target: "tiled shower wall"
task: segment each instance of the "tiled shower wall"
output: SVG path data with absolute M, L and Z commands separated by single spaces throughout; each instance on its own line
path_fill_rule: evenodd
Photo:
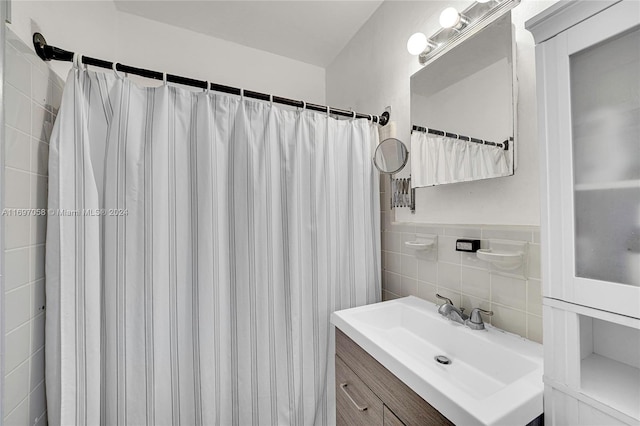
M 48 141 L 61 98 L 63 82 L 11 32 L 7 29 L 5 71 L 5 162 L 4 166 L 5 180 L 4 196 L 5 256 L 5 347 L 4 370 L 5 374 L 4 425 L 46 425 L 46 406 L 44 382 L 44 322 L 45 314 L 44 247 L 46 232 L 46 217 L 29 212 L 20 214 L 17 209 L 47 209 Z
M 451 299 L 455 305 L 464 307 L 467 313 L 475 307 L 494 311 L 494 317 L 485 317 L 485 321 L 497 327 L 538 342 L 542 342 L 542 303 L 540 273 L 540 250 L 539 227 L 530 227 L 462 225 L 446 225 L 415 223 L 396 223 L 392 221 L 394 211 L 390 209 L 389 176 L 381 176 L 381 180 L 383 291 L 383 300 L 412 295 L 440 304 L 442 300 L 437 299 L 434 294 L 438 293 Z M 455 240 L 460 239 L 480 239 L 483 248 L 488 248 L 491 240 L 527 243 L 528 251 L 525 269 L 512 273 L 492 269 L 491 265 L 478 259 L 474 253 L 455 252 Z M 438 234 L 437 253 L 418 252 L 405 246 L 404 242 L 415 240 L 417 234 Z

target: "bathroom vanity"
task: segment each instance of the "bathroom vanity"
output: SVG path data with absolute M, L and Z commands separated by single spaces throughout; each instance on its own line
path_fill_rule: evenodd
M 475 330 L 444 317 L 438 311 L 438 305 L 409 295 L 405 298 L 334 312 L 331 321 L 336 327 L 336 419 L 338 425 L 466 425 L 470 424 L 493 425 L 532 425 L 542 415 L 542 346 L 536 343 L 487 325 L 484 330 Z
M 399 425 L 408 424 L 453 425 L 450 421 L 424 400 L 340 330 L 336 328 L 336 356 L 335 360 L 336 374 L 336 399 L 337 425 Z

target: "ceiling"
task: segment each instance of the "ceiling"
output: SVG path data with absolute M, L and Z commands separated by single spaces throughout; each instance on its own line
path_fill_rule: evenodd
M 160 1 L 148 0 L 114 0 L 118 10 L 265 51 L 322 67 L 329 65 L 338 54 L 380 5 L 383 0 L 369 0 L 347 1 L 337 0 L 315 1 L 310 0 L 284 1 L 247 1 L 243 0 L 229 1 L 211 1 L 175 0 Z

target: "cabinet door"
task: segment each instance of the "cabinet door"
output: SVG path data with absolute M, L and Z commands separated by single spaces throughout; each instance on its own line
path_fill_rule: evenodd
M 640 318 L 640 2 L 624 0 L 580 23 L 544 43 L 542 58 L 545 84 L 546 157 L 547 175 L 545 183 L 547 196 L 543 211 L 543 227 L 548 249 L 543 262 L 549 264 L 543 268 L 549 274 L 543 295 Z
M 335 357 L 336 379 L 336 422 L 337 426 L 383 426 L 383 403 L 338 356 Z

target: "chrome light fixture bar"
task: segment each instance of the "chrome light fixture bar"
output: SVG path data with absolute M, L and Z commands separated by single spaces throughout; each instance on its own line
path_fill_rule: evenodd
M 445 8 L 440 15 L 441 29 L 428 38 L 421 33 L 414 34 L 408 42 L 407 47 L 411 54 L 417 54 L 421 66 L 436 58 L 450 47 L 478 32 L 495 19 L 519 4 L 521 0 L 478 0 L 461 12 L 452 7 Z

